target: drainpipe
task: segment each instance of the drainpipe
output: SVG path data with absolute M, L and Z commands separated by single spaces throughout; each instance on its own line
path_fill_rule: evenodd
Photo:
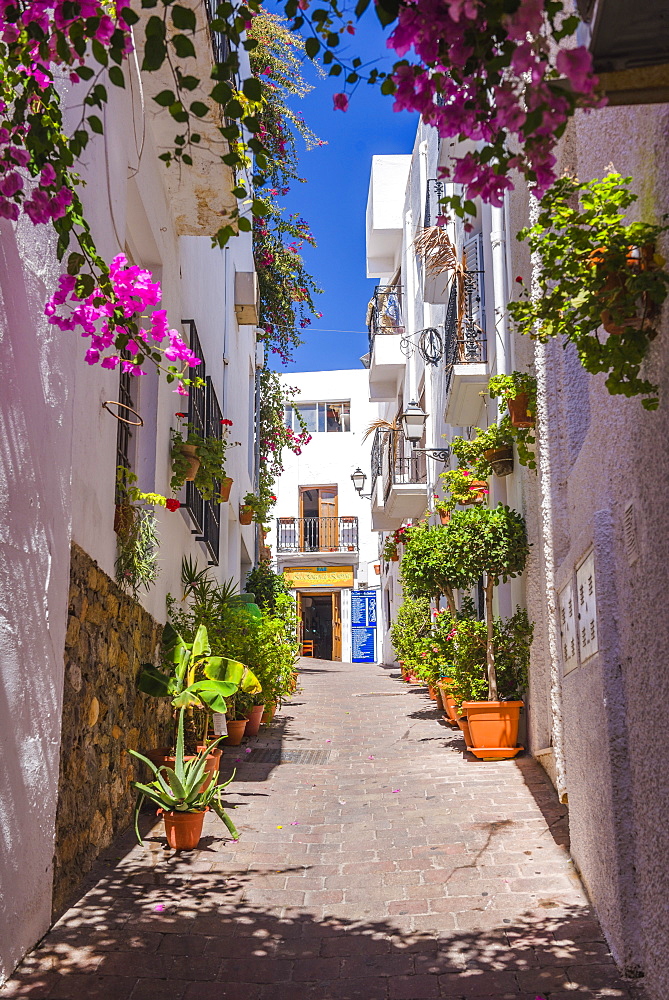
M 493 270 L 494 304 L 497 370 L 497 374 L 508 374 L 511 370 L 511 351 L 508 326 L 506 315 L 506 308 L 508 300 L 508 280 L 507 276 L 504 216 L 504 207 L 491 207 L 491 227 L 490 238 Z
M 539 480 L 540 504 L 540 522 L 547 617 L 548 649 L 550 660 L 550 695 L 552 740 L 558 796 L 561 802 L 567 802 L 566 768 L 565 764 L 560 639 L 558 617 L 557 595 L 555 586 L 554 517 L 552 489 L 552 451 L 557 423 L 551 420 L 551 402 L 549 396 L 549 358 L 550 346 L 537 340 L 535 344 L 535 368 L 537 380 L 537 469 Z M 531 281 L 531 293 L 533 297 L 539 294 L 538 280 L 540 273 L 540 260 L 536 252 L 531 259 L 532 274 Z M 538 201 L 530 194 L 530 225 L 535 224 L 538 216 Z

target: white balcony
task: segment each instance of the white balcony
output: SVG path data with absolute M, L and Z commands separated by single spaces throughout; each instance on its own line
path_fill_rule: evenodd
M 449 393 L 444 416 L 445 422 L 457 427 L 466 427 L 475 425 L 479 419 L 480 412 L 482 407 L 482 393 L 486 393 L 490 376 L 488 363 L 455 363 L 452 368 Z
M 384 402 L 396 399 L 398 379 L 403 375 L 407 360 L 400 347 L 401 335 L 395 334 L 379 335 L 374 338 L 370 357 L 369 380 L 369 396 L 370 402 Z
M 397 254 L 401 246 L 405 196 L 411 160 L 411 154 L 373 155 L 366 216 L 367 277 L 384 278 L 395 271 Z
M 428 506 L 426 464 L 424 455 L 414 452 L 399 431 L 379 429 L 376 434 L 372 452 L 372 526 L 373 530 L 394 530 L 409 518 L 421 518 Z
M 225 222 L 226 213 L 237 207 L 237 201 L 231 192 L 235 184 L 234 172 L 219 157 L 228 150 L 219 130 L 225 123 L 221 107 L 216 106 L 198 122 L 198 130 L 202 141 L 188 150 L 194 161 L 191 166 L 175 164 L 161 169 L 167 199 L 178 235 L 210 236 L 216 233 Z M 161 152 L 174 149 L 174 138 L 184 129 L 172 117 L 167 109 L 159 107 L 153 99 L 161 91 L 174 89 L 174 78 L 169 64 L 166 60 L 158 71 L 142 73 L 142 85 L 154 146 Z M 205 4 L 196 0 L 181 0 L 196 13 L 196 30 L 191 37 L 195 50 L 195 58 L 188 61 L 188 72 L 202 81 L 202 85 L 188 92 L 188 100 L 209 103 L 208 92 L 211 86 L 211 74 L 214 63 L 214 45 L 220 41 L 220 36 L 212 37 Z M 135 32 L 142 33 L 145 23 L 156 11 L 150 9 L 141 12 Z M 143 50 L 143 37 L 137 48 Z

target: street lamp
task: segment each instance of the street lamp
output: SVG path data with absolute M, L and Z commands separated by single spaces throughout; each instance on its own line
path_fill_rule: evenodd
M 430 448 L 417 448 L 416 444 L 422 438 L 428 416 L 418 403 L 412 400 L 400 418 L 402 429 L 405 439 L 411 443 L 412 453 L 422 453 L 432 458 L 436 461 L 447 462 L 451 452 L 448 447 L 440 449 Z
M 410 441 L 413 446 L 422 438 L 426 421 L 428 416 L 415 401 L 411 401 L 408 405 L 404 413 L 402 413 L 400 420 L 405 439 Z
M 363 491 L 367 477 L 363 471 L 358 467 L 351 475 L 350 477 L 355 489 L 361 498 L 367 499 L 371 498 L 371 494 L 367 495 L 363 494 Z

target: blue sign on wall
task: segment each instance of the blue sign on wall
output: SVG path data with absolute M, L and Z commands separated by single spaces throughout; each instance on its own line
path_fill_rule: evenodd
M 353 590 L 351 596 L 352 662 L 375 662 L 376 629 L 377 621 L 377 590 Z

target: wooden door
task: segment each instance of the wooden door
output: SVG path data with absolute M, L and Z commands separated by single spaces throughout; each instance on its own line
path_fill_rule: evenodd
M 336 487 L 319 488 L 319 538 L 321 551 L 338 551 L 338 500 Z
M 331 596 L 332 604 L 332 660 L 341 661 L 342 653 L 342 630 L 340 606 L 340 592 L 332 592 Z

